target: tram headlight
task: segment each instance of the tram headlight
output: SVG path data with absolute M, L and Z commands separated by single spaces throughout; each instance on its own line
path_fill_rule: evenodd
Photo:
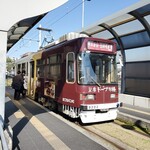
M 113 99 L 118 98 L 118 95 L 116 94 L 110 94 L 110 98 Z
M 80 94 L 80 100 L 94 100 L 95 99 L 95 95 L 93 94 Z

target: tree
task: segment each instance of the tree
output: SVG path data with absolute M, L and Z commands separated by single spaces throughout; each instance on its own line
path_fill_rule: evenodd
M 13 59 L 9 57 L 7 57 L 6 60 L 6 68 L 9 73 L 13 70 L 13 68 L 15 65 L 15 59 Z

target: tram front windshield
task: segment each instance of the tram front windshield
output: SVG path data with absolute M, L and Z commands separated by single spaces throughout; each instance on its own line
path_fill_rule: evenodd
M 116 56 L 114 55 L 102 54 L 98 53 L 84 52 L 85 53 L 80 53 L 78 56 L 77 65 L 78 63 L 78 71 L 77 69 L 78 75 L 78 83 L 81 84 L 90 84 L 95 85 L 96 83 L 99 87 L 101 83 L 107 84 L 114 83 L 118 82 L 117 81 L 117 77 L 116 60 Z

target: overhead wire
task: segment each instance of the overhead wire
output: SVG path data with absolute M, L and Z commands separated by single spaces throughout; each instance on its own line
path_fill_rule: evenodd
M 79 3 L 74 7 L 68 11 L 63 15 L 56 20 L 54 21 L 50 24 L 47 26 L 49 27 L 55 24 L 65 17 L 66 16 L 71 13 L 81 5 L 82 5 L 83 1 Z M 17 51 L 19 51 L 17 50 L 23 47 L 27 46 L 28 43 L 32 41 L 30 40 L 28 41 L 21 46 L 21 44 L 20 43 L 23 41 L 19 41 L 21 42 L 17 44 L 19 44 L 18 47 L 19 48 L 15 48 L 15 49 L 16 50 L 11 52 L 13 53 Z M 33 39 L 37 37 L 38 36 L 38 32 L 32 32 L 36 34 L 32 34 L 30 38 L 31 39 Z M 27 38 L 21 38 L 21 40 L 24 40 Z M 46 23 L 45 24 L 45 25 L 49 23 L 50 22 Z M 32 29 L 32 31 L 34 30 L 36 29 Z M 31 32 L 27 33 L 30 34 L 30 33 Z M 11 54 L 10 52 L 9 55 Z M 55 18 L 57 18 L 56 16 Z

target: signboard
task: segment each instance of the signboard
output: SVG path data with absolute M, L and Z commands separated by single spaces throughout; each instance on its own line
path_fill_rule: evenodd
M 113 52 L 113 44 L 100 42 L 101 41 L 88 41 L 87 44 L 87 49 L 92 50 L 99 50 L 109 52 Z

